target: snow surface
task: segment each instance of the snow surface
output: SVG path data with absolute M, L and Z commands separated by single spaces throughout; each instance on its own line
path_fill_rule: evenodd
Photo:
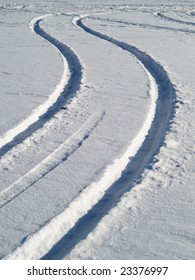
M 194 140 L 195 135 L 194 116 L 195 28 L 194 5 L 193 1 L 176 1 L 167 3 L 158 1 L 99 1 L 25 1 L 18 0 L 13 3 L 0 3 L 1 50 L 0 59 L 1 91 L 0 116 L 1 154 L 0 165 L 0 259 L 15 259 L 195 259 L 195 200 L 194 177 L 195 168 L 194 155 L 195 151 Z

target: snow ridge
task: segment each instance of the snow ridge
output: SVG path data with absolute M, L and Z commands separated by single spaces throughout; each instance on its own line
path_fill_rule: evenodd
M 0 208 L 7 204 L 13 199 L 32 186 L 39 180 L 42 178 L 52 170 L 56 168 L 59 164 L 68 159 L 68 157 L 72 155 L 83 143 L 90 135 L 90 134 L 95 128 L 102 119 L 105 113 L 103 112 L 98 112 L 93 115 L 82 125 L 78 131 L 77 131 L 53 152 L 46 158 L 38 164 L 32 169 L 27 173 L 0 193 Z
M 52 15 L 47 15 L 33 18 L 29 25 L 30 29 L 46 40 L 50 42 L 61 54 L 64 65 L 64 72 L 61 79 L 60 83 L 56 87 L 52 95 L 49 96 L 48 100 L 33 111 L 32 114 L 15 127 L 7 132 L 1 136 L 0 143 L 0 156 L 2 156 L 10 150 L 17 145 L 21 143 L 27 138 L 34 132 L 40 128 L 59 111 L 69 98 L 73 96 L 79 88 L 81 83 L 82 75 L 82 66 L 78 58 L 71 48 L 65 45 L 44 31 L 40 26 L 40 22 L 45 18 Z

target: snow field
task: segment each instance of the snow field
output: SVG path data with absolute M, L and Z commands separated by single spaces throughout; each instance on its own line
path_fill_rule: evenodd
M 192 61 L 192 50 L 195 38 L 184 35 L 178 36 L 176 32 L 166 44 L 166 50 L 164 47 L 163 40 L 168 35 L 162 30 L 155 40 L 154 33 L 144 31 L 144 36 L 140 37 L 140 27 L 136 37 L 134 29 L 132 36 L 128 33 L 131 43 L 138 44 L 143 47 L 149 52 L 154 54 L 157 60 L 163 61 L 171 79 L 177 88 L 176 110 L 174 119 L 166 136 L 165 144 L 156 158 L 155 163 L 148 167 L 144 173 L 142 181 L 129 192 L 125 196 L 118 205 L 109 212 L 93 232 L 91 232 L 86 240 L 79 243 L 72 252 L 65 257 L 67 259 L 114 259 L 133 259 L 194 259 L 194 198 L 193 178 L 194 170 L 194 162 L 193 158 L 194 152 L 194 126 L 192 123 L 194 112 L 193 106 L 194 102 L 193 92 L 194 84 L 192 76 L 194 65 Z M 107 26 L 107 34 L 111 36 L 118 34 L 118 38 L 122 40 L 127 40 L 126 33 L 121 31 L 117 33 L 117 25 L 113 27 Z M 94 24 L 94 19 L 90 23 L 90 27 L 98 29 L 100 23 Z M 107 21 L 108 15 L 101 17 Z M 157 43 L 158 37 L 162 38 L 160 43 Z M 175 46 L 177 46 L 177 57 L 175 54 Z M 138 19 L 142 21 L 142 13 Z M 113 16 L 110 13 L 109 18 Z
M 114 161 L 117 155 L 122 155 L 132 139 L 128 137 L 127 142 L 125 135 L 131 132 L 132 138 L 137 134 L 134 128 L 141 127 L 148 110 L 150 102 L 148 95 L 148 80 L 146 75 L 139 64 L 135 63 L 135 59 L 115 48 L 108 46 L 105 50 L 104 43 L 99 43 L 99 50 L 95 53 L 100 57 L 94 66 L 94 60 L 93 45 L 96 46 L 96 40 L 90 40 L 90 44 L 87 36 L 82 31 L 77 31 L 81 43 L 87 42 L 78 46 L 74 45 L 74 50 L 78 49 L 80 56 L 85 62 L 87 72 L 88 84 L 84 81 L 80 92 L 70 102 L 67 107 L 57 114 L 55 119 L 51 119 L 52 125 L 46 124 L 38 131 L 3 157 L 3 163 L 4 169 L 2 177 L 6 184 L 1 186 L 4 188 L 15 185 L 22 181 L 24 184 L 23 178 L 41 162 L 53 151 L 69 137 L 95 112 L 101 111 L 105 111 L 105 116 L 96 129 L 94 129 L 89 138 L 85 139 L 84 144 L 67 160 L 54 169 L 42 179 L 37 182 L 30 188 L 1 208 L 1 212 L 3 216 L 1 227 L 1 233 L 2 239 L 7 240 L 2 246 L 1 253 L 5 255 L 21 244 L 33 233 L 40 229 L 41 225 L 62 212 L 81 190 L 94 181 L 98 181 L 102 176 L 107 165 Z M 47 32 L 72 46 L 75 40 L 72 36 L 72 32 L 78 30 L 70 23 L 70 17 L 61 16 L 48 18 L 42 25 L 46 24 L 47 28 Z M 106 75 L 98 71 L 102 66 L 110 68 L 108 61 L 114 61 L 112 52 L 117 52 L 118 61 L 111 76 L 107 70 Z M 65 38 L 60 38 L 61 30 L 57 31 L 54 26 L 62 26 L 62 19 L 69 23 L 69 36 L 66 29 Z M 136 111 L 138 105 L 142 108 L 142 112 L 134 122 L 128 119 L 133 117 L 132 112 Z M 125 76 L 117 65 L 122 65 L 127 77 L 121 84 L 121 77 Z M 48 23 L 54 20 L 54 24 L 50 33 Z M 135 83 L 136 76 L 140 77 L 140 73 L 142 77 L 141 82 Z M 129 95 L 129 83 L 132 83 L 133 90 Z M 8 225 L 12 223 L 14 218 L 14 228 L 8 229 Z M 134 73 L 132 73 L 131 63 L 135 64 L 134 69 Z M 17 217 L 14 215 L 16 207 L 18 208 Z M 132 101 L 134 99 L 137 103 L 136 107 Z M 88 46 L 89 50 L 86 54 L 86 46 Z M 92 152 L 86 155 L 86 150 Z M 23 224 L 22 220 L 25 220 L 25 227 Z M 116 85 L 113 91 L 113 83 Z M 94 76 L 93 72 L 99 74 Z M 112 106 L 109 105 L 112 99 Z M 55 22 L 59 18 L 59 23 Z M 139 96 L 136 95 L 139 90 Z M 22 225 L 23 231 L 20 230 Z M 103 96 L 99 93 L 103 92 Z
M 47 36 L 51 45 L 56 41 L 61 50 L 66 46 L 72 50 L 78 59 L 75 65 L 82 68 L 82 77 L 75 87 L 67 88 L 68 97 L 66 104 L 40 127 L 23 137 L 22 141 L 15 140 L 11 149 L 3 155 L 0 162 L 1 172 L 0 244 L 1 248 L 1 258 L 18 259 L 57 258 L 74 259 L 194 259 L 194 238 L 195 228 L 193 175 L 194 171 L 194 96 L 194 46 L 193 3 L 163 3 L 151 2 L 147 4 L 126 4 L 112 1 L 94 5 L 67 2 L 64 9 L 59 1 L 51 5 L 41 2 L 37 5 L 1 5 L 1 12 L 10 13 L 18 17 L 18 12 L 25 11 L 28 19 L 25 23 L 36 17 L 41 27 L 39 33 Z M 136 174 L 135 155 L 141 145 L 140 157 L 142 154 L 144 171 L 132 182 L 128 192 L 108 208 L 95 226 L 86 230 L 83 242 L 76 231 L 76 244 L 68 250 L 57 241 L 66 236 L 83 215 L 88 221 L 88 213 L 103 195 L 106 189 L 119 177 L 118 187 L 122 189 L 128 180 L 122 178 L 127 174 L 122 172 L 131 157 L 129 173 Z M 172 112 L 168 108 L 165 128 L 159 130 L 152 124 L 155 145 L 144 146 L 146 136 L 156 112 L 158 120 L 166 113 L 166 108 L 160 107 L 157 97 L 157 89 L 161 99 L 173 90 L 177 97 L 171 101 L 167 100 L 166 106 L 172 106 Z M 82 30 L 72 23 L 73 16 L 88 14 L 87 20 L 81 20 L 90 29 Z M 57 71 L 58 80 L 63 72 L 61 59 L 57 61 L 55 51 L 50 60 L 54 65 L 53 72 Z M 7 130 L 22 117 L 18 112 L 17 119 L 12 117 L 12 122 L 8 122 Z M 42 14 L 49 14 L 54 11 L 58 12 L 41 22 Z M 74 77 L 69 66 L 68 79 L 74 81 Z M 42 84 L 43 88 L 47 86 L 48 77 Z M 147 163 L 151 153 L 156 156 Z M 32 30 L 36 24 L 35 20 L 31 22 Z M 5 98 L 6 114 L 9 107 Z M 38 99 L 38 106 L 43 103 L 43 99 Z M 92 34 L 87 34 L 88 30 L 93 30 Z M 130 55 L 129 51 L 133 51 L 135 56 Z M 62 70 L 59 75 L 59 64 Z M 3 74 L 3 82 L 7 76 Z M 27 117 L 31 109 L 26 111 Z

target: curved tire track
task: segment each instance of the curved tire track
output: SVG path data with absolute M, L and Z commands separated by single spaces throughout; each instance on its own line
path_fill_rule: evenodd
M 21 143 L 32 134 L 39 129 L 55 115 L 63 106 L 67 102 L 70 97 L 74 96 L 76 92 L 80 87 L 82 76 L 82 66 L 78 58 L 71 48 L 61 42 L 43 30 L 40 26 L 41 21 L 49 15 L 33 19 L 31 25 L 31 29 L 33 29 L 35 33 L 51 43 L 54 47 L 58 49 L 64 60 L 65 68 L 69 68 L 69 69 L 65 69 L 64 75 L 60 83 L 57 87 L 52 96 L 43 104 L 33 113 L 20 124 L 16 127 L 7 132 L 1 139 L 0 144 L 0 158 L 4 155 L 9 151 L 16 146 Z M 67 83 L 67 70 L 69 70 L 70 74 L 70 77 Z
M 50 172 L 53 170 L 63 162 L 67 160 L 78 148 L 82 146 L 83 142 L 89 137 L 92 132 L 103 118 L 105 113 L 103 112 L 98 112 L 93 115 L 82 125 L 78 131 L 77 131 L 54 151 L 47 157 L 27 173 L 21 177 L 15 182 L 8 187 L 0 193 L 0 208 L 4 207 L 5 205 L 31 187 Z
M 132 160 L 128 164 L 126 168 L 123 172 L 120 178 L 111 185 L 100 200 L 87 212 L 87 214 L 80 218 L 73 227 L 69 230 L 67 234 L 63 236 L 59 242 L 54 245 L 41 259 L 61 259 L 71 251 L 81 240 L 85 239 L 90 232 L 95 228 L 100 221 L 110 210 L 125 193 L 131 189 L 137 180 L 140 180 L 140 177 L 145 168 L 153 161 L 163 143 L 166 132 L 168 129 L 170 121 L 174 114 L 174 110 L 173 105 L 175 93 L 175 89 L 163 67 L 147 54 L 135 47 L 124 42 L 117 40 L 99 32 L 95 31 L 83 24 L 82 19 L 78 19 L 75 24 L 86 32 L 92 35 L 116 45 L 120 48 L 131 53 L 133 55 L 141 62 L 154 79 L 158 87 L 159 96 L 157 102 L 155 115 L 150 129 L 142 145 Z
M 118 20 L 110 19 L 106 19 L 95 17 L 89 17 L 92 19 L 102 20 L 108 22 L 113 22 L 122 24 L 126 25 L 139 27 L 144 28 L 160 30 L 170 31 L 179 32 L 190 34 L 194 34 L 195 32 L 195 31 L 181 28 L 177 28 L 169 27 L 165 26 L 157 25 L 142 23 L 137 23 L 129 21 Z M 156 13 L 155 15 L 157 15 Z
M 114 206 L 121 197 L 134 186 L 136 182 L 140 180 L 143 172 L 145 168 L 154 162 L 155 157 L 163 144 L 166 132 L 169 127 L 169 123 L 174 114 L 174 109 L 173 104 L 175 96 L 175 90 L 166 72 L 161 65 L 157 63 L 154 59 L 144 52 L 133 46 L 110 37 L 106 35 L 91 29 L 83 24 L 82 20 L 78 19 L 75 23 L 86 32 L 90 34 L 113 44 L 125 51 L 127 51 L 136 58 L 145 69 L 149 78 L 154 91 L 158 91 L 159 96 L 156 102 L 156 109 L 153 116 L 153 120 L 151 125 L 144 136 L 136 153 L 130 161 L 129 158 L 130 152 L 128 150 L 123 157 L 115 162 L 111 167 L 104 175 L 100 181 L 89 186 L 75 199 L 63 213 L 56 217 L 51 221 L 25 243 L 7 258 L 21 259 L 23 255 L 32 258 L 38 258 L 42 255 L 41 259 L 62 259 L 66 255 L 97 226 L 100 221 Z M 29 248 L 36 248 L 32 256 L 30 256 Z M 138 145 L 136 139 L 134 139 L 133 144 Z M 114 171 L 118 172 L 117 177 Z M 121 169 L 119 173 L 117 169 Z
M 86 188 L 69 206 L 64 212 L 53 219 L 38 232 L 32 236 L 20 247 L 7 258 L 10 259 L 20 259 L 24 256 L 35 259 L 42 255 L 41 259 L 61 259 L 71 251 L 81 240 L 85 239 L 88 235 L 97 225 L 100 221 L 114 206 L 121 197 L 134 186 L 136 182 L 140 180 L 143 172 L 146 167 L 153 163 L 160 148 L 163 144 L 166 132 L 169 127 L 169 123 L 174 114 L 175 109 L 173 105 L 175 96 L 175 89 L 163 67 L 147 54 L 133 46 L 110 37 L 106 35 L 91 29 L 83 24 L 82 20 L 78 18 L 76 25 L 92 35 L 111 43 L 134 56 L 145 69 L 150 79 L 151 85 L 154 81 L 153 89 L 158 91 L 158 98 L 156 101 L 156 111 L 154 112 L 153 121 L 140 145 L 141 145 L 134 157 L 129 162 L 129 154 L 127 153 L 119 160 L 114 163 L 109 170 L 97 184 L 93 184 Z M 114 177 L 115 173 L 118 168 L 119 163 L 121 170 L 118 174 L 118 178 Z M 32 256 L 30 250 L 31 247 L 36 248 Z M 136 141 L 134 140 L 134 145 L 137 145 Z
M 195 26 L 195 23 L 193 22 L 185 21 L 173 18 L 165 15 L 161 12 L 158 12 L 156 15 L 162 19 L 168 21 L 175 22 L 180 24 L 184 24 L 188 25 Z

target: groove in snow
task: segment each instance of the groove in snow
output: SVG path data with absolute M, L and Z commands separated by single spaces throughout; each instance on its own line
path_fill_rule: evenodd
M 57 86 L 52 95 L 50 95 L 46 102 L 42 104 L 32 112 L 33 113 L 15 127 L 7 132 L 1 136 L 0 143 L 0 156 L 2 156 L 14 147 L 20 143 L 21 143 L 27 138 L 34 132 L 43 126 L 48 120 L 52 118 L 54 114 L 58 112 L 68 99 L 75 94 L 75 93 L 79 88 L 81 82 L 82 74 L 82 67 L 80 62 L 78 58 L 71 48 L 65 45 L 44 31 L 39 25 L 42 20 L 47 17 L 52 15 L 48 15 L 42 16 L 32 19 L 29 25 L 30 29 L 46 40 L 50 42 L 54 47 L 58 49 L 62 57 L 64 65 L 64 72 L 60 82 Z
M 38 181 L 64 161 L 76 151 L 89 136 L 90 134 L 102 119 L 105 113 L 104 112 L 100 112 L 91 116 L 88 121 L 83 124 L 78 131 L 77 131 L 68 139 L 46 158 L 38 164 L 32 169 L 27 173 L 0 193 L 0 209 L 13 199 L 25 191 L 32 186 Z
M 117 161 L 112 165 L 108 167 L 102 179 L 98 183 L 94 183 L 94 196 L 95 194 L 95 189 L 99 188 L 103 192 L 96 195 L 96 201 L 99 194 L 99 201 L 91 207 L 86 214 L 81 217 L 75 224 L 41 259 L 63 259 L 81 240 L 85 239 L 90 232 L 95 228 L 100 221 L 115 205 L 124 194 L 125 192 L 130 191 L 137 181 L 141 179 L 140 177 L 147 165 L 154 161 L 154 157 L 159 151 L 160 147 L 163 143 L 170 119 L 173 117 L 174 111 L 173 104 L 175 92 L 174 88 L 166 72 L 160 64 L 159 64 L 148 55 L 135 47 L 93 30 L 87 27 L 82 23 L 81 19 L 78 19 L 74 22 L 85 31 L 102 39 L 112 43 L 135 56 L 144 68 L 150 81 L 150 93 L 153 94 L 149 113 L 143 127 L 123 157 Z M 83 200 L 82 205 L 87 202 Z
M 156 15 L 160 17 L 160 18 L 168 21 L 175 22 L 182 24 L 190 25 L 195 26 L 195 23 L 193 22 L 185 21 L 173 18 L 165 15 L 161 12 L 158 12 Z
M 113 164 L 108 166 L 99 182 L 95 182 L 83 190 L 81 194 L 71 203 L 65 211 L 54 218 L 40 230 L 29 238 L 26 242 L 13 253 L 6 258 L 8 259 L 37 259 L 42 257 L 42 259 L 61 259 L 74 248 L 78 242 L 85 238 L 107 212 L 112 208 L 125 192 L 130 190 L 135 182 L 141 175 L 144 169 L 153 159 L 158 152 L 164 138 L 172 113 L 172 106 L 174 94 L 174 88 L 162 66 L 155 61 L 148 55 L 137 48 L 86 27 L 82 22 L 80 18 L 74 20 L 75 24 L 85 31 L 104 40 L 112 43 L 124 50 L 130 52 L 140 63 L 147 73 L 150 83 L 151 106 L 148 115 L 142 128 L 126 152 L 120 159 L 116 159 Z
M 137 23 L 129 21 L 116 20 L 112 19 L 105 19 L 91 16 L 91 17 L 88 18 L 100 20 L 102 21 L 118 23 L 126 25 L 139 27 L 143 28 L 147 28 L 159 30 L 171 31 L 178 32 L 193 34 L 195 33 L 195 31 L 182 28 L 176 28 L 164 26 L 151 24 L 141 23 Z M 154 14 L 158 16 L 158 13 L 154 13 Z
M 74 201 L 70 203 L 69 207 L 61 214 L 54 218 L 46 225 L 39 231 L 30 237 L 22 246 L 17 249 L 15 253 L 11 254 L 8 258 L 12 259 L 35 259 L 39 258 L 44 254 L 65 234 L 73 227 L 79 218 L 86 214 L 91 207 L 99 201 L 107 189 L 120 177 L 122 172 L 128 163 L 129 161 L 129 157 L 133 157 L 141 145 L 149 129 L 155 113 L 157 94 L 158 90 L 155 81 L 149 72 L 145 69 L 149 78 L 150 82 L 150 86 L 151 106 L 146 120 L 141 131 L 137 136 L 132 142 L 132 144 L 122 158 L 116 160 L 112 165 L 108 166 L 106 170 L 104 175 L 100 181 L 92 184 L 81 193 Z M 34 248 L 32 253 L 31 248 Z

